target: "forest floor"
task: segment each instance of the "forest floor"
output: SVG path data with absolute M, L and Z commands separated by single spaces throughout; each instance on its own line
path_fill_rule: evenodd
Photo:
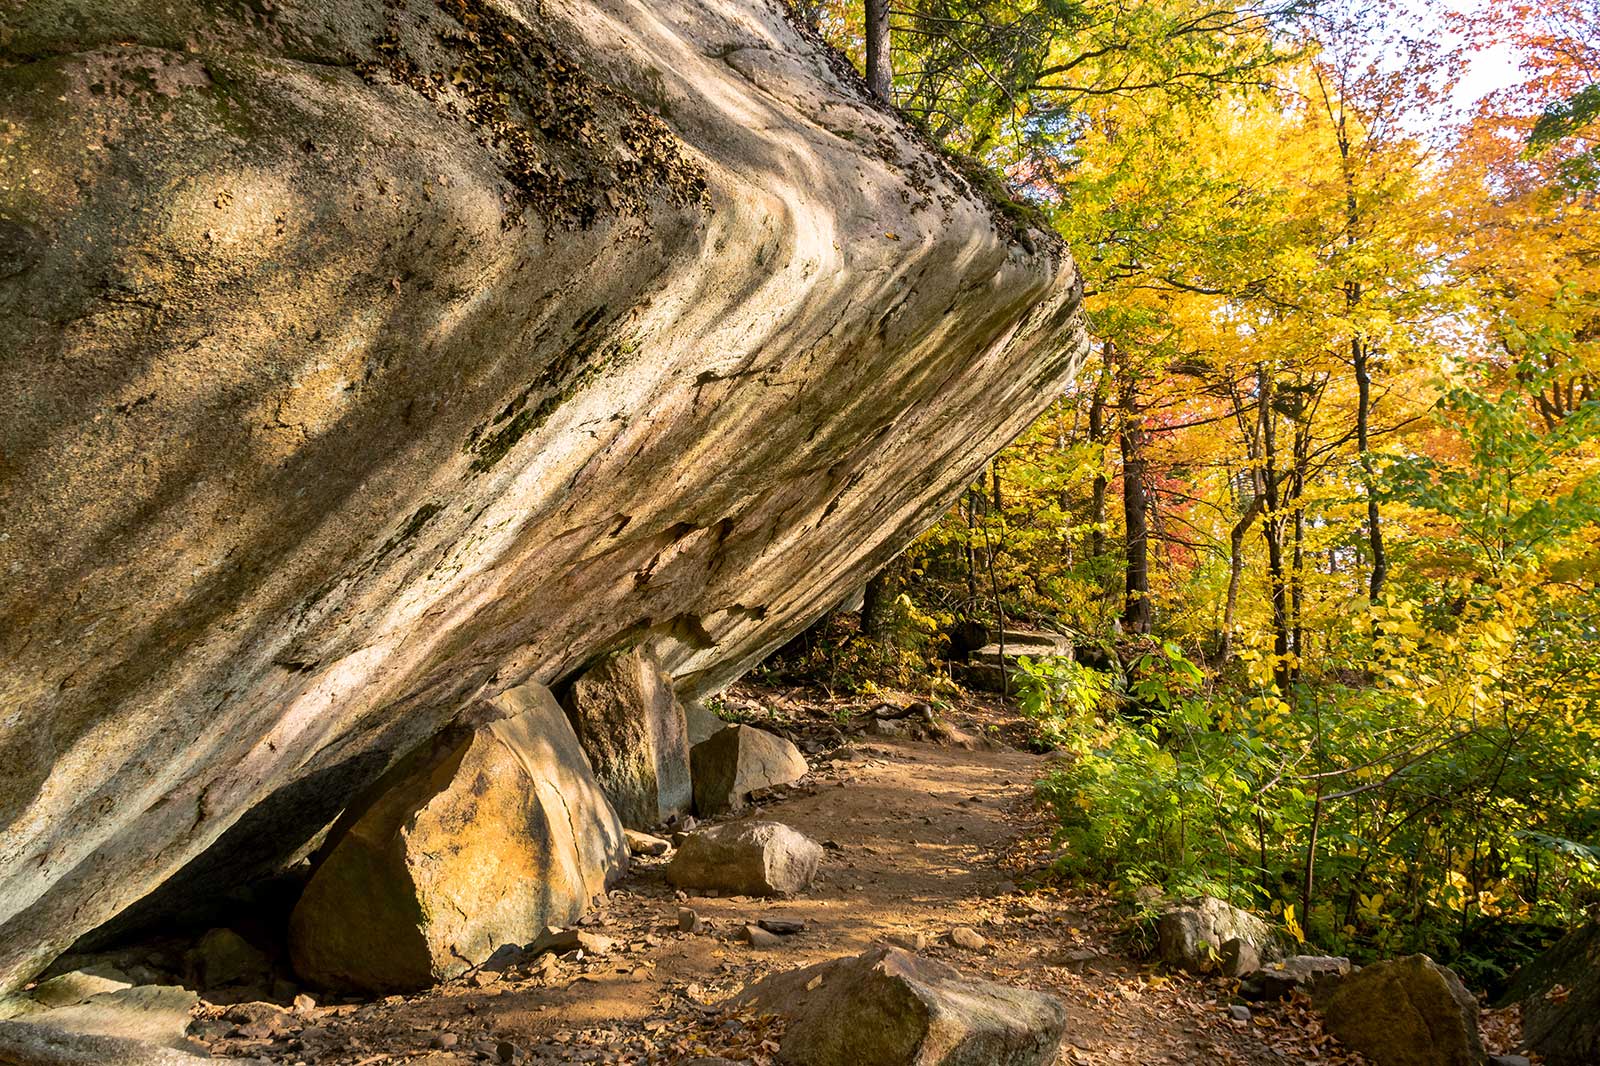
M 1302 1002 L 1253 1007 L 1249 1022 L 1230 1018 L 1235 981 L 1169 973 L 1139 956 L 1127 936 L 1128 915 L 1105 890 L 1064 889 L 1037 882 L 1051 852 L 1048 827 L 1032 796 L 1045 759 L 1001 744 L 973 751 L 902 739 L 854 737 L 843 747 L 811 757 L 813 773 L 783 796 L 736 817 L 784 822 L 825 845 L 823 869 L 809 892 L 789 900 L 684 895 L 664 883 L 664 859 L 641 859 L 585 926 L 616 943 L 600 955 L 523 957 L 497 964 L 420 995 L 324 1006 L 242 1028 L 215 1020 L 213 1050 L 287 1063 L 442 1066 L 481 1062 L 673 1063 L 704 1054 L 770 1064 L 780 1032 L 775 1021 L 723 1009 L 719 1002 L 765 974 L 861 951 L 884 939 L 927 937 L 924 953 L 977 976 L 1054 993 L 1068 1006 L 1069 1022 L 1059 1064 L 1268 1064 L 1360 1062 L 1323 1034 L 1314 1013 Z M 800 740 L 838 739 L 838 707 L 791 693 L 742 686 L 731 695 L 730 706 Z M 1015 738 L 1021 723 L 993 703 L 973 702 L 954 716 L 954 723 L 975 734 Z M 771 948 L 754 948 L 740 937 L 745 926 L 764 918 L 802 919 L 808 927 Z M 980 951 L 954 947 L 947 934 L 969 926 L 987 942 Z M 678 931 L 680 907 L 690 908 L 705 922 L 703 932 Z M 1491 1045 L 1508 1020 L 1490 1016 L 1486 1034 Z

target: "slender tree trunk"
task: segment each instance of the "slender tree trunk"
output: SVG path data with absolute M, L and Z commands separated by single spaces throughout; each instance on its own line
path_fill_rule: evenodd
M 863 634 L 874 640 L 886 640 L 893 638 L 895 616 L 894 603 L 900 592 L 901 580 L 901 560 L 897 558 L 885 566 L 866 583 L 860 615 L 860 629 Z
M 1318 775 L 1310 824 L 1308 828 L 1306 850 L 1303 869 L 1302 923 L 1308 923 L 1313 907 L 1316 863 L 1321 825 L 1325 811 L 1323 788 L 1325 779 Z M 1322 714 L 1320 702 L 1314 700 L 1312 704 L 1313 726 L 1313 771 L 1319 774 L 1324 767 L 1323 752 Z
M 1002 701 L 1009 701 L 1009 672 L 1006 666 L 1006 616 L 994 564 L 995 552 L 994 546 L 988 543 L 987 527 L 985 531 L 987 561 L 995 609 L 997 656 L 1000 668 Z
M 978 599 L 978 592 L 976 566 L 976 554 L 974 542 L 977 522 L 977 508 L 973 491 L 969 488 L 963 495 L 966 513 L 967 534 L 965 544 L 965 556 L 970 610 L 975 612 Z
M 1242 577 L 1243 561 L 1243 542 L 1249 527 L 1260 513 L 1262 502 L 1260 495 L 1254 495 L 1249 505 L 1230 531 L 1230 574 L 1227 588 L 1222 632 L 1219 639 L 1218 664 L 1226 666 L 1232 657 L 1232 638 L 1235 630 L 1238 593 Z
M 1149 534 L 1148 515 L 1149 503 L 1146 484 L 1146 462 L 1143 451 L 1145 433 L 1137 406 L 1138 400 L 1133 374 L 1123 373 L 1119 391 L 1120 423 L 1119 443 L 1123 464 L 1123 496 L 1126 539 L 1125 597 L 1123 620 L 1125 630 L 1130 633 L 1147 634 L 1153 629 L 1152 607 L 1149 595 Z
M 1305 653 L 1303 645 L 1304 635 L 1303 623 L 1304 591 L 1302 576 L 1304 563 L 1304 523 L 1303 512 L 1298 504 L 1298 491 L 1296 497 L 1292 530 L 1292 549 L 1289 580 L 1290 588 L 1290 646 L 1294 661 L 1286 673 L 1291 684 L 1298 682 Z
M 1309 917 L 1315 884 L 1315 867 L 1323 810 L 1323 801 L 1321 793 L 1321 785 L 1319 780 L 1317 793 L 1313 801 L 1313 809 L 1309 828 L 1302 874 L 1303 919 Z
M 1369 438 L 1371 399 L 1370 348 L 1355 325 L 1355 313 L 1364 296 L 1361 282 L 1352 278 L 1345 285 L 1346 314 L 1352 324 L 1350 347 L 1353 374 L 1357 387 L 1357 446 L 1367 504 L 1367 533 L 1372 564 L 1369 587 L 1369 598 L 1374 602 L 1380 599 L 1387 573 L 1387 562 Z M 1351 141 L 1341 111 L 1337 133 L 1345 195 L 1345 247 L 1352 251 L 1357 243 L 1360 220 L 1360 206 L 1357 194 Z
M 1106 540 L 1105 531 L 1108 482 L 1104 472 L 1103 456 L 1100 468 L 1093 481 L 1091 496 L 1091 556 L 1099 558 L 1105 554 Z M 1108 397 L 1110 370 L 1109 361 L 1100 373 L 1089 409 L 1089 437 L 1092 443 L 1103 444 L 1106 438 L 1105 425 L 1105 410 Z
M 1372 602 L 1377 602 L 1381 597 L 1387 574 L 1387 560 L 1379 504 L 1377 499 L 1375 469 L 1371 454 L 1369 433 L 1371 401 L 1370 350 L 1362 340 L 1355 338 L 1350 342 L 1358 396 L 1357 417 L 1357 443 L 1366 499 L 1368 543 L 1371 560 L 1369 595 Z M 1359 285 L 1353 285 L 1349 287 L 1359 295 Z
M 871 93 L 885 102 L 892 102 L 892 66 L 890 46 L 889 7 L 888 0 L 865 0 L 866 79 Z
M 1302 416 L 1296 421 L 1293 446 L 1293 470 L 1290 487 L 1291 493 L 1289 504 L 1293 513 L 1292 541 L 1293 547 L 1290 573 L 1291 645 L 1294 661 L 1287 673 L 1291 684 L 1300 680 L 1301 666 L 1305 656 L 1304 639 L 1304 578 L 1305 558 L 1304 537 L 1305 529 L 1303 501 L 1310 458 L 1311 438 L 1307 405 L 1302 410 Z
M 1282 693 L 1288 692 L 1290 678 L 1287 667 L 1289 647 L 1288 601 L 1283 548 L 1280 482 L 1276 467 L 1276 430 L 1272 407 L 1272 380 L 1264 367 L 1258 371 L 1259 414 L 1262 448 L 1262 472 L 1264 507 L 1262 526 L 1267 548 L 1274 641 L 1274 677 Z

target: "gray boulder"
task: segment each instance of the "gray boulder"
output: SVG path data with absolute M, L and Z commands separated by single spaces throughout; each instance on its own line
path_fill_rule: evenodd
M 1018 668 L 1017 659 L 1025 656 L 1033 660 L 1048 658 L 1073 658 L 1074 648 L 1072 639 L 1062 634 L 1041 631 L 1003 630 L 1004 645 L 997 639 L 971 652 L 965 670 L 966 681 L 974 687 L 997 691 L 1003 687 L 1004 679 L 1015 674 Z
M 94 1037 L 118 1037 L 151 1045 L 175 1048 L 190 1048 L 186 1035 L 193 1009 L 199 1002 L 196 993 L 178 986 L 155 986 L 142 985 L 95 993 L 78 1002 L 24 1015 L 13 1023 L 73 1036 Z
M 1258 958 L 1270 958 L 1276 954 L 1276 937 L 1271 927 L 1258 916 L 1213 897 L 1198 897 L 1170 904 L 1162 910 L 1157 921 L 1158 948 L 1160 957 L 1168 966 L 1199 974 L 1214 972 L 1221 967 L 1223 946 L 1236 938 L 1253 949 Z
M 1534 961 L 1519 969 L 1506 998 L 1522 1004 L 1525 1046 L 1543 1056 L 1548 1066 L 1589 1066 L 1600 1061 L 1600 923 L 1591 923 L 1569 933 Z
M 1349 1048 L 1362 1054 L 1375 1066 L 1482 1066 L 1485 1054 L 1478 1032 L 1478 1003 L 1453 972 L 1420 954 L 1372 964 L 1317 993 L 1313 1001 L 1323 1017 L 1326 1029 Z
M 547 927 L 571 924 L 628 864 L 622 826 L 590 772 L 589 764 L 561 708 L 543 685 L 529 684 L 499 694 L 475 711 L 476 725 L 463 724 L 445 731 L 390 772 L 334 833 L 332 849 L 314 873 L 290 919 L 290 953 L 296 972 L 305 980 L 320 987 L 376 993 L 416 990 L 458 975 L 489 958 L 499 947 L 530 942 Z
M 0 1062 L 8 1066 L 205 1066 L 217 1063 L 215 1058 L 121 1036 L 73 1033 L 24 1023 L 0 1022 Z M 236 1066 L 260 1060 L 229 1059 Z
M 691 758 L 695 807 L 700 816 L 709 816 L 744 806 L 751 792 L 797 781 L 809 771 L 801 752 L 788 740 L 751 726 L 735 725 L 718 731 L 692 749 Z
M 801 892 L 812 883 L 823 855 L 821 846 L 790 827 L 775 822 L 757 821 L 722 825 L 688 834 L 664 872 L 668 882 L 676 887 L 743 895 L 779 895 Z
M 1297 988 L 1313 992 L 1347 977 L 1357 969 L 1347 957 L 1297 955 L 1266 963 L 1244 972 L 1243 992 L 1251 998 L 1264 1000 L 1288 998 Z M 1229 973 L 1226 963 L 1228 952 L 1224 950 L 1224 972 Z M 1241 976 L 1230 972 L 1229 976 Z
M 597 781 L 626 827 L 645 830 L 689 812 L 693 799 L 690 772 L 690 745 L 684 709 L 654 652 L 643 647 L 609 655 L 590 667 L 572 683 L 563 700 L 579 740 L 589 758 Z
M 779 1015 L 787 1021 L 778 1051 L 782 1061 L 796 1066 L 1043 1066 L 1053 1061 L 1065 1031 L 1067 1011 L 1058 999 L 1038 992 L 965 977 L 955 968 L 890 947 L 877 947 L 859 956 L 833 960 L 763 979 L 732 998 L 736 1004 Z
M 673 848 L 670 840 L 631 829 L 625 829 L 625 841 L 630 854 L 637 856 L 661 856 L 666 854 Z

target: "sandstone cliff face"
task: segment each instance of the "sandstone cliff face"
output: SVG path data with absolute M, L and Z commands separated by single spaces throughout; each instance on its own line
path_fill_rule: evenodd
M 364 785 L 476 695 L 565 676 L 599 653 L 648 638 L 687 696 L 716 689 L 827 607 L 937 515 L 972 472 L 1044 406 L 1081 358 L 1075 272 L 1043 234 L 1019 234 L 787 22 L 776 2 L 745 0 L 135 0 L 0 0 L 0 766 L 0 990 L 17 986 L 63 948 L 167 883 L 209 895 L 294 854 Z

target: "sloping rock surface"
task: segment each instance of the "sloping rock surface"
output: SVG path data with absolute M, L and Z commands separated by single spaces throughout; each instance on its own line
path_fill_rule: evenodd
M 215 1059 L 126 1037 L 69 1033 L 50 1028 L 22 1023 L 0 1022 L 0 1066 L 203 1066 L 217 1063 Z M 236 1066 L 260 1060 L 231 1059 Z
M 334 846 L 313 875 L 290 920 L 290 953 L 297 974 L 320 987 L 380 993 L 417 990 L 457 975 L 489 958 L 498 948 L 532 941 L 543 929 L 573 922 L 628 864 L 622 826 L 597 784 L 561 708 L 545 687 L 532 682 L 490 700 L 485 724 L 447 730 L 380 780 L 372 804 L 357 803 L 349 826 L 336 828 Z
M 122 1038 L 158 1046 L 184 1048 L 189 1044 L 184 1035 L 190 1022 L 190 1012 L 199 1000 L 194 992 L 178 986 L 154 986 L 142 985 L 95 993 L 78 1002 L 25 1015 L 12 1024 L 27 1025 L 73 1036 Z
M 1518 971 L 1507 998 L 1523 1004 L 1524 1038 L 1529 1049 L 1542 1055 L 1549 1066 L 1578 1066 L 1600 1062 L 1600 923 L 1590 923 L 1571 932 L 1539 957 Z
M 486 690 L 559 681 L 599 654 L 649 639 L 686 699 L 721 686 L 839 600 L 939 514 L 986 459 L 1048 404 L 1083 356 L 1077 275 L 1059 244 L 986 201 L 769 0 L 121 0 L 32 0 L 6 5 L 0 48 L 0 317 L 0 399 L 0 765 L 0 991 L 17 987 L 86 932 L 199 910 L 303 854 L 349 798 Z
M 693 802 L 688 729 L 684 710 L 654 654 L 644 647 L 607 656 L 586 670 L 572 685 L 564 700 L 579 740 L 594 769 L 594 775 L 626 828 L 649 829 L 688 812 Z
M 780 1044 L 779 1059 L 794 1066 L 1041 1066 L 1054 1060 L 1067 1022 L 1065 1007 L 1054 996 L 965 977 L 953 967 L 894 948 L 879 947 L 857 957 L 834 960 L 766 978 L 737 995 L 736 1002 L 784 1016 L 788 1022 Z
M 133 983 L 127 975 L 110 966 L 99 966 L 63 973 L 40 982 L 27 997 L 41 1007 L 47 1009 L 80 1003 L 97 994 L 118 991 L 132 987 Z

